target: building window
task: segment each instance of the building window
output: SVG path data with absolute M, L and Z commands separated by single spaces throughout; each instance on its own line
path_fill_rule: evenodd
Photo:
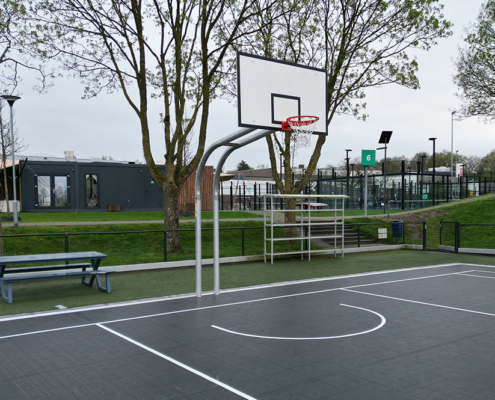
M 38 206 L 43 207 L 51 207 L 51 192 L 52 192 L 50 176 L 38 176 L 37 192 L 38 196 Z
M 95 174 L 86 174 L 85 185 L 86 183 L 86 203 L 87 207 L 97 207 L 98 205 L 98 176 Z
M 55 207 L 68 207 L 68 184 L 66 176 L 54 176 L 54 187 L 55 185 L 54 195 Z
M 36 182 L 36 191 L 37 199 L 36 206 L 39 207 L 65 208 L 70 206 L 69 201 L 69 193 L 70 187 L 69 180 L 69 176 L 39 175 Z

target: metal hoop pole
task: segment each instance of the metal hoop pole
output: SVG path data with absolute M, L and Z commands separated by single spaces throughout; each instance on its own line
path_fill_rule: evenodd
M 201 266 L 202 260 L 201 237 L 201 184 L 205 166 L 208 159 L 215 149 L 225 145 L 234 145 L 230 142 L 254 131 L 254 128 L 245 128 L 239 130 L 232 134 L 212 144 L 204 153 L 198 166 L 195 183 L 195 260 L 196 282 L 196 296 L 201 298 L 202 290 Z
M 245 139 L 238 143 L 233 143 L 231 147 L 225 151 L 218 162 L 214 177 L 213 186 L 213 249 L 214 255 L 213 259 L 214 279 L 214 292 L 216 296 L 220 293 L 220 274 L 219 259 L 220 257 L 219 244 L 219 188 L 221 171 L 225 162 L 232 152 L 251 143 L 269 135 L 275 131 L 267 130 L 255 134 Z

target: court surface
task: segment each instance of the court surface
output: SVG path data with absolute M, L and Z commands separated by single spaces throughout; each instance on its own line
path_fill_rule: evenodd
M 446 264 L 436 266 L 307 281 L 228 291 L 219 296 L 207 295 L 200 298 L 190 296 L 4 318 L 0 319 L 0 390 L 2 399 L 319 399 L 494 399 L 495 392 L 495 267 L 470 264 Z

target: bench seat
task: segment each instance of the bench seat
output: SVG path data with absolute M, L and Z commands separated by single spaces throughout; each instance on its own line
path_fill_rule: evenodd
M 97 280 L 98 290 L 108 293 L 111 293 L 110 279 L 109 275 L 116 271 L 107 269 L 107 270 L 64 272 L 53 273 L 45 274 L 6 276 L 0 278 L 0 286 L 2 298 L 5 301 L 9 304 L 13 303 L 12 294 L 12 283 L 17 282 L 24 282 L 36 280 L 57 279 L 65 278 L 82 277 L 82 284 L 88 286 L 92 286 L 95 279 Z M 102 286 L 100 278 L 101 275 L 104 275 L 106 280 L 106 287 Z M 29 268 L 14 268 L 25 272 Z M 90 281 L 86 282 L 85 277 L 90 277 Z M 29 267 L 30 270 L 39 267 Z M 33 271 L 44 271 L 41 269 L 37 269 Z M 54 269 L 60 269 L 61 265 Z M 7 284 L 7 289 L 6 291 L 5 284 Z
M 56 270 L 73 269 L 82 269 L 84 272 L 86 268 L 90 268 L 92 267 L 91 263 L 79 263 L 75 264 L 65 264 L 59 265 L 41 266 L 37 266 L 9 268 L 5 268 L 4 274 L 31 272 L 52 271 Z

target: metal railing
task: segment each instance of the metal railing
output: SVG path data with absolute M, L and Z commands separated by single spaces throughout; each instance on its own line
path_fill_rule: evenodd
M 46 254 L 51 253 L 89 251 L 100 251 L 110 256 L 101 263 L 106 266 L 186 260 L 194 259 L 194 229 L 169 230 L 67 233 L 27 234 L 15 235 L 2 235 L 4 255 Z M 258 227 L 236 227 L 220 228 L 221 251 L 223 257 L 230 256 L 263 255 L 263 226 Z M 345 226 L 355 226 L 358 232 L 358 240 L 357 247 L 362 247 L 362 242 L 367 238 L 377 238 L 377 227 L 387 227 L 388 239 L 382 240 L 387 243 L 393 243 L 392 234 L 392 223 L 346 223 Z M 204 258 L 212 258 L 213 228 L 202 228 Z M 184 253 L 169 253 L 169 234 L 173 232 L 179 232 Z M 403 235 L 398 242 L 405 243 L 418 244 L 418 240 L 408 236 L 408 227 L 418 223 L 403 223 Z M 281 252 L 294 246 L 300 247 L 300 243 L 294 244 L 281 241 L 276 245 L 281 246 Z M 274 228 L 277 232 L 278 237 L 284 237 L 284 228 Z M 426 230 L 424 225 L 423 230 L 423 243 L 426 243 Z
M 467 249 L 478 249 L 495 250 L 495 224 L 485 223 L 463 223 L 456 221 L 440 221 L 440 245 L 445 250 L 452 250 L 458 253 L 460 248 Z

